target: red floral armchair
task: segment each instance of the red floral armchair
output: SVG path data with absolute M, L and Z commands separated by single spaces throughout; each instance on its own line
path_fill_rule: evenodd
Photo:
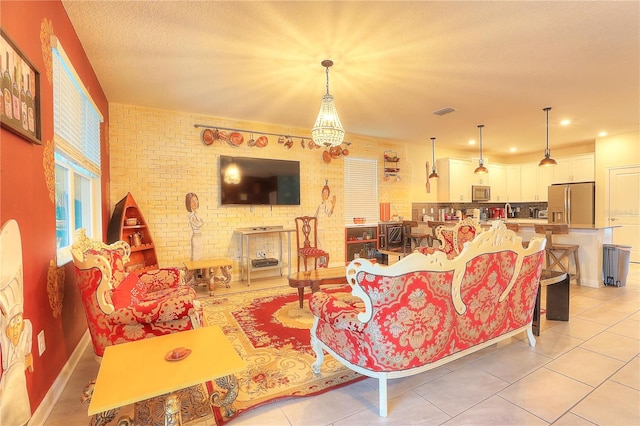
M 109 245 L 89 239 L 86 235 L 84 229 L 78 229 L 72 249 L 77 284 L 80 290 L 96 358 L 101 359 L 106 346 L 192 329 L 201 326 L 201 307 L 196 298 L 195 290 L 185 284 L 182 271 L 176 268 L 165 268 L 137 273 L 125 271 L 124 264 L 129 261 L 130 247 L 125 241 L 119 241 Z
M 440 242 L 440 246 L 436 248 L 428 247 L 421 247 L 417 249 L 424 254 L 431 254 L 437 251 L 443 251 L 450 259 L 460 254 L 466 242 L 472 241 L 482 230 L 480 225 L 474 218 L 468 217 L 452 226 L 447 226 L 441 225 L 436 228 L 435 233 L 436 239 Z
M 533 313 L 543 264 L 544 239 L 533 238 L 527 249 L 523 248 L 521 238 L 498 221 L 490 229 L 481 233 L 467 245 L 459 255 L 450 259 L 441 251 L 427 256 L 414 252 L 389 267 L 358 259 L 351 262 L 347 268 L 346 276 L 353 293 L 362 302 L 349 303 L 327 293 L 317 292 L 312 295 L 309 306 L 315 318 L 311 333 L 311 343 L 317 358 L 312 367 L 316 374 L 320 374 L 325 351 L 352 370 L 379 380 L 379 416 L 387 416 L 387 379 L 409 376 L 420 373 L 525 331 L 531 346 L 536 346 L 532 330 Z

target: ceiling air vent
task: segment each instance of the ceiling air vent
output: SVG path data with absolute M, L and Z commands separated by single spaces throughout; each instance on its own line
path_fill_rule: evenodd
M 454 108 L 449 107 L 445 107 L 445 108 L 440 109 L 433 112 L 433 114 L 442 116 L 443 115 L 456 111 Z

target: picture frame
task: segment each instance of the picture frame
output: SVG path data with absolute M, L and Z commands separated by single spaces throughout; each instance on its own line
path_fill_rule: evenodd
M 41 132 L 40 75 L 38 70 L 6 32 L 0 27 L 0 125 L 4 128 L 34 144 L 42 144 Z

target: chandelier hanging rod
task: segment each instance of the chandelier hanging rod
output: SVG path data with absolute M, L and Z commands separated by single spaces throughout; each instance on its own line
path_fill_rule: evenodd
M 329 67 L 333 66 L 333 61 L 329 60 L 323 60 L 321 63 L 322 66 L 325 67 L 326 79 L 326 95 L 330 95 L 329 90 Z
M 246 129 L 225 127 L 212 125 L 200 124 L 197 123 L 193 126 L 196 128 L 208 128 L 212 129 L 232 131 L 248 133 L 252 133 L 271 136 L 280 137 L 280 136 L 287 137 L 305 139 L 312 139 L 312 136 L 302 136 L 293 134 L 285 133 L 276 133 L 261 131 L 250 130 Z M 349 145 L 351 143 L 343 140 L 343 144 Z

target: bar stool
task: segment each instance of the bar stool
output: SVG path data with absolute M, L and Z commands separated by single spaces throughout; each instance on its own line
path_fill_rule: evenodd
M 537 234 L 545 234 L 547 242 L 545 249 L 546 269 L 552 270 L 555 267 L 571 276 L 575 277 L 576 284 L 580 285 L 580 268 L 578 252 L 579 245 L 573 244 L 561 244 L 553 243 L 552 238 L 552 234 L 569 234 L 568 224 L 536 224 L 534 228 Z M 575 274 L 570 274 L 570 256 L 573 255 L 575 267 Z M 566 258 L 566 267 L 564 262 Z
M 505 222 L 505 225 L 508 230 L 511 230 L 517 233 L 519 230 L 519 224 L 517 223 L 509 222 Z M 525 248 L 527 248 L 529 243 L 529 241 L 522 240 L 522 246 Z
M 428 227 L 431 228 L 431 238 L 430 247 L 435 247 L 435 244 L 437 241 L 440 246 L 439 242 L 436 237 L 436 229 L 440 226 L 444 225 L 445 221 L 428 221 L 427 224 Z
M 505 222 L 505 225 L 508 230 L 513 230 L 511 231 L 518 232 L 519 230 L 519 223 Z
M 414 250 L 414 248 L 420 247 L 423 239 L 427 239 L 427 245 L 430 246 L 432 245 L 432 237 L 430 234 L 415 232 L 413 232 L 413 228 L 418 227 L 418 222 L 406 220 L 402 222 L 404 242 L 404 248 L 403 253 L 408 254 L 407 250 L 410 252 Z

